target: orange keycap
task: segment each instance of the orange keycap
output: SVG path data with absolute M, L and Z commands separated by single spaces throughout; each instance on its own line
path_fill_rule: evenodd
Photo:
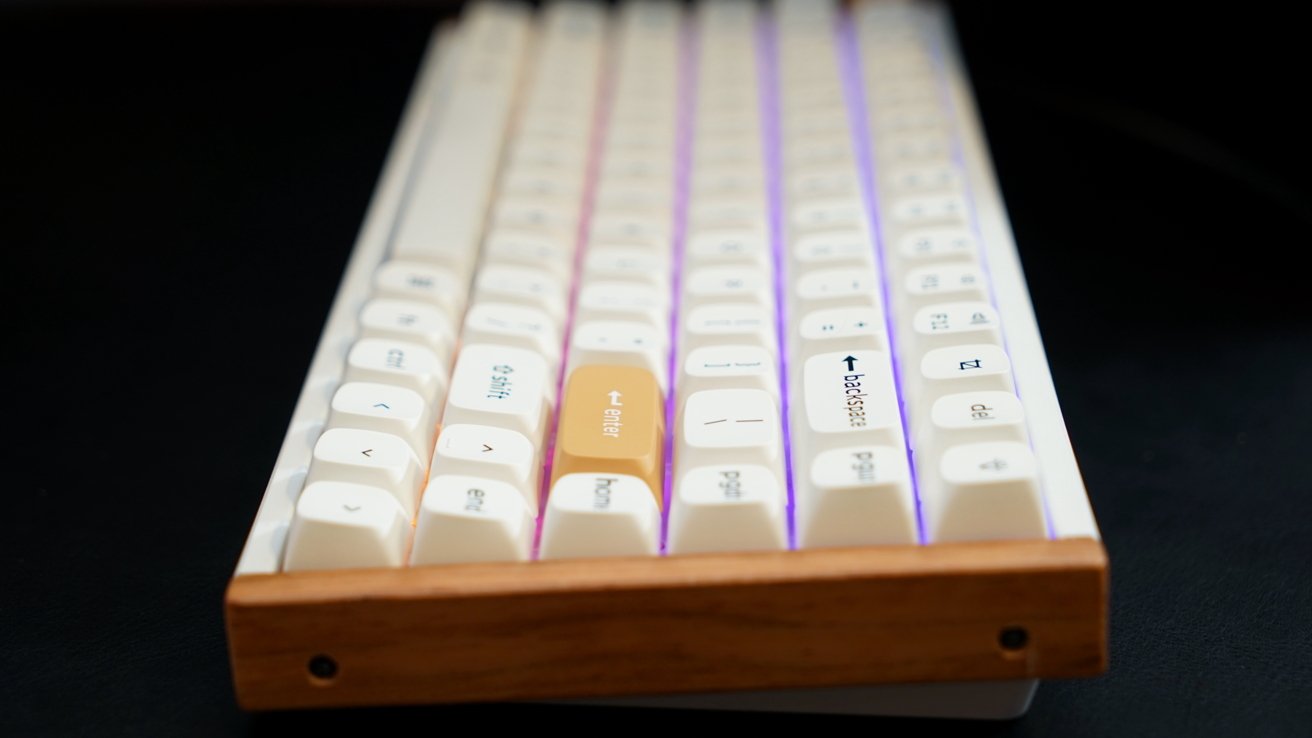
M 556 439 L 552 484 L 563 475 L 574 473 L 604 473 L 633 475 L 645 481 L 660 506 L 663 492 L 664 402 L 657 380 L 648 370 L 625 366 L 590 365 L 577 368 L 570 374 L 560 405 L 560 416 Z

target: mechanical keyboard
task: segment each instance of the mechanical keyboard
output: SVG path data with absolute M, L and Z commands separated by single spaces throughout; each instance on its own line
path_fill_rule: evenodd
M 1024 712 L 1038 678 L 1094 675 L 1106 667 L 1106 558 L 1062 419 L 1008 224 L 946 11 L 934 3 L 704 2 L 632 2 L 474 5 L 435 32 L 227 595 L 227 624 L 238 698 L 248 709 L 521 699 L 1000 718 Z

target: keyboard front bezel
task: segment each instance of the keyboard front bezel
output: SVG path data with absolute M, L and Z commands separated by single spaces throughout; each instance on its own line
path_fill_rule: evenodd
M 627 558 L 588 559 L 247 575 L 232 579 L 226 595 L 226 620 L 238 701 L 250 710 L 360 705 L 466 702 L 941 681 L 995 680 L 1095 676 L 1107 667 L 1107 559 L 1101 543 L 1092 538 Z

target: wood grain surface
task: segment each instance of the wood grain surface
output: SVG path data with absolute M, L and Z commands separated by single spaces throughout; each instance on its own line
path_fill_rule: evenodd
M 248 709 L 496 700 L 929 681 L 1088 676 L 1101 672 L 1107 663 L 1107 558 L 1099 541 L 1072 539 L 684 556 L 314 572 L 239 577 L 231 581 L 226 603 L 229 644 L 239 702 Z

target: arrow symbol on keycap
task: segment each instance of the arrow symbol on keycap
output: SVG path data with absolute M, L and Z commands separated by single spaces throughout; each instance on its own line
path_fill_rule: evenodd
M 612 390 L 607 395 L 610 399 L 612 406 L 620 406 L 619 398 L 622 397 L 622 393 Z
M 854 364 L 858 360 L 854 357 L 850 355 L 846 357 L 841 361 L 846 362 L 848 371 L 854 371 Z
M 482 452 L 486 453 L 493 450 L 493 449 L 494 448 L 487 444 L 483 444 L 483 448 Z
M 360 510 L 361 506 L 357 505 L 353 506 L 348 504 L 342 504 L 343 509 L 349 512 L 355 512 Z
M 371 458 L 371 453 L 372 455 L 373 450 L 372 448 L 361 451 L 362 455 L 363 455 L 368 458 Z
M 384 403 L 379 402 L 372 406 L 376 408 L 382 407 L 381 408 L 390 410 L 390 406 Z

